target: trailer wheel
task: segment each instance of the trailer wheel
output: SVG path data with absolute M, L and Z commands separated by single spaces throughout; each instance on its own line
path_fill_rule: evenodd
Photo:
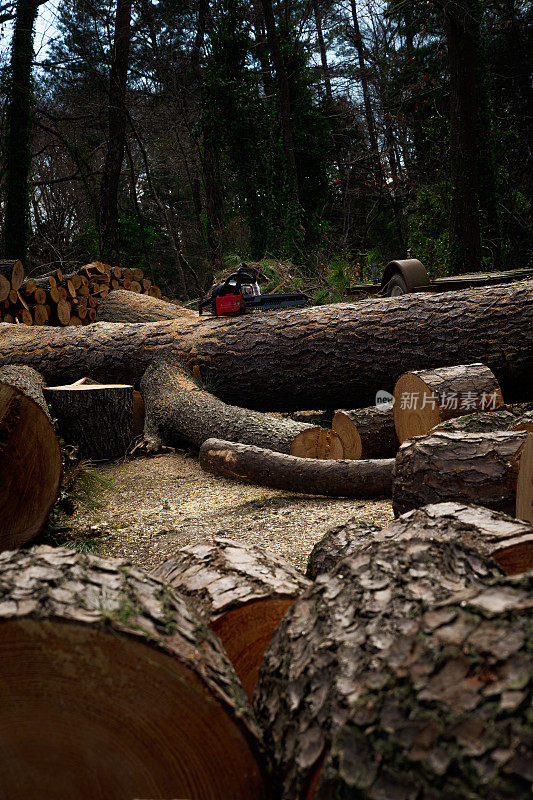
M 399 274 L 394 274 L 390 280 L 387 285 L 387 296 L 392 297 L 403 295 L 408 293 L 408 289 L 405 281 L 403 277 Z

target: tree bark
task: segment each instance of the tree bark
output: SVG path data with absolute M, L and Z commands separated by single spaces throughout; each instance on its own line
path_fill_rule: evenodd
M 109 103 L 108 142 L 100 193 L 100 254 L 106 261 L 116 265 L 120 260 L 119 232 L 118 227 L 118 192 L 124 154 L 126 125 L 125 100 L 129 58 L 132 0 L 117 0 L 112 61 L 110 74 Z
M 315 581 L 320 574 L 332 572 L 340 563 L 343 559 L 355 555 L 376 540 L 381 527 L 373 523 L 359 520 L 353 520 L 328 533 L 318 542 L 314 546 L 307 563 L 306 576 Z
M 156 321 L 182 318 L 197 319 L 197 313 L 187 308 L 163 301 L 149 295 L 139 294 L 126 290 L 117 289 L 111 292 L 98 304 L 97 321 L 128 323 L 156 322 Z
M 391 686 L 393 661 L 389 657 L 397 637 L 418 630 L 420 615 L 427 606 L 431 608 L 457 593 L 462 595 L 480 586 L 487 587 L 502 574 L 497 564 L 460 544 L 413 540 L 404 542 L 383 542 L 369 546 L 360 557 L 345 559 L 334 573 L 319 575 L 312 587 L 293 604 L 276 630 L 260 671 L 254 698 L 254 709 L 281 780 L 283 800 L 294 800 L 314 797 L 309 788 L 316 780 L 332 739 L 348 718 L 350 705 L 384 685 Z M 392 792 L 374 796 L 396 797 Z M 363 760 L 356 764 L 364 771 Z
M 373 498 L 390 496 L 394 459 L 366 461 L 327 460 L 300 458 L 257 447 L 214 439 L 207 439 L 200 449 L 200 465 L 204 470 L 223 477 L 246 481 L 287 491 L 341 497 Z
M 447 420 L 435 426 L 431 431 L 439 431 L 455 433 L 490 433 L 496 431 L 504 431 L 513 429 L 515 424 L 520 420 L 520 415 L 516 415 L 511 411 L 501 409 L 491 412 L 473 413 Z
M 182 597 L 186 598 L 204 622 L 218 635 L 250 701 L 257 679 L 257 673 L 275 629 L 290 606 L 311 584 L 279 556 L 256 546 L 247 546 L 227 539 L 215 538 L 214 542 L 191 545 L 179 550 L 176 557 L 170 558 L 152 572 L 153 576 L 171 585 Z
M 145 439 L 151 450 L 158 451 L 162 445 L 179 446 L 185 441 L 199 447 L 208 439 L 212 437 L 264 447 L 283 453 L 289 453 L 293 441 L 299 433 L 313 427 L 290 419 L 278 418 L 226 404 L 199 386 L 177 358 L 170 358 L 154 361 L 145 373 L 141 382 L 141 391 L 145 405 Z
M 57 419 L 58 427 L 62 437 L 67 444 L 77 446 L 79 457 L 86 459 L 111 459 L 125 456 L 131 446 L 133 438 L 133 387 L 126 385 L 105 385 L 84 382 L 70 385 L 44 388 L 45 397 L 51 406 L 53 416 Z
M 108 382 L 138 383 L 150 362 L 173 351 L 189 369 L 198 366 L 204 383 L 216 383 L 218 397 L 243 407 L 288 410 L 292 408 L 351 408 L 373 404 L 377 390 L 391 391 L 399 374 L 411 370 L 481 360 L 494 372 L 507 399 L 526 399 L 533 391 L 533 281 L 438 295 L 419 295 L 266 313 L 227 319 L 165 321 L 141 325 L 101 323 L 81 328 L 58 329 L 0 325 L 0 364 L 19 363 L 37 367 L 49 383 L 66 383 L 84 374 Z
M 213 797 L 237 800 L 268 797 L 258 758 L 259 736 L 244 693 L 218 639 L 172 589 L 123 561 L 107 560 L 65 549 L 43 547 L 6 554 L 0 564 L 0 670 L 3 689 L 1 747 L 2 789 L 11 798 L 35 797 L 36 785 L 43 797 L 115 798 L 119 800 L 136 797 Z M 13 730 L 23 749 L 13 758 Z M 16 670 L 11 664 L 16 652 Z
M 0 550 L 16 548 L 32 540 L 40 531 L 58 497 L 63 473 L 62 457 L 60 444 L 42 394 L 43 381 L 40 375 L 27 367 L 13 367 L 0 370 L 0 491 Z
M 344 457 L 350 459 L 387 458 L 395 456 L 399 446 L 398 438 L 396 433 L 392 408 L 384 409 L 375 406 L 367 408 L 349 411 L 337 411 L 333 419 L 333 428 L 342 439 L 344 447 Z
M 433 503 L 452 501 L 479 505 L 513 515 L 515 511 L 518 470 L 523 447 L 527 436 L 526 432 L 504 432 L 460 434 L 437 431 L 408 441 L 399 450 L 395 463 L 393 492 L 393 509 L 396 516 L 409 510 Z
M 527 436 L 520 460 L 519 471 L 516 494 L 516 516 L 533 524 L 533 433 L 531 428 L 522 429 Z
M 482 411 L 503 407 L 504 403 L 500 387 L 493 373 L 484 364 L 476 363 L 429 370 L 413 371 L 401 375 L 394 388 L 394 423 L 400 444 L 414 436 L 424 435 L 441 422 L 456 417 L 464 415 L 465 410 Z
M 533 761 L 533 740 L 529 715 L 531 695 L 530 671 L 533 640 L 531 624 L 531 576 L 518 581 L 498 579 L 483 585 L 464 600 L 452 597 L 440 603 L 438 609 L 428 608 L 408 626 L 397 621 L 393 645 L 384 656 L 379 651 L 375 659 L 381 666 L 383 679 L 353 703 L 349 717 L 334 737 L 315 799 L 370 797 L 430 798 L 437 800 L 466 797 L 478 800 L 527 800 L 531 795 L 531 765 Z

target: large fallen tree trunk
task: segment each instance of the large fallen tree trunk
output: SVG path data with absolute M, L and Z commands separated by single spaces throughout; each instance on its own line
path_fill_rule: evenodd
M 519 581 L 502 580 L 487 584 L 465 599 L 452 597 L 440 603 L 438 609 L 429 608 L 405 631 L 398 620 L 395 643 L 385 655 L 378 650 L 374 660 L 381 663 L 383 679 L 352 704 L 348 718 L 334 738 L 313 800 L 360 798 L 400 798 L 524 800 L 531 798 L 533 739 L 531 732 L 531 654 L 533 643 L 531 616 L 533 580 L 530 576 Z
M 481 585 L 489 590 L 490 579 L 502 576 L 496 563 L 461 544 L 410 540 L 398 542 L 383 542 L 371 545 L 358 557 L 345 559 L 334 573 L 319 575 L 312 587 L 293 604 L 276 630 L 260 671 L 254 698 L 254 708 L 282 782 L 284 800 L 297 800 L 314 797 L 311 790 L 332 739 L 348 718 L 351 704 L 385 684 L 390 687 L 394 662 L 391 652 L 397 637 L 417 631 L 419 615 L 428 606 L 432 608 L 454 594 L 467 592 Z M 373 796 L 387 798 L 399 795 L 385 792 Z M 363 758 L 355 767 L 365 770 Z
M 525 431 L 511 432 L 475 433 L 470 434 L 435 431 L 426 436 L 407 441 L 399 450 L 394 470 L 393 507 L 395 515 L 432 503 L 453 501 L 484 506 L 504 513 L 515 514 L 519 465 L 527 435 Z
M 22 363 L 39 368 L 49 384 L 67 383 L 82 374 L 108 382 L 138 383 L 151 360 L 174 351 L 188 368 L 199 367 L 204 384 L 215 385 L 219 398 L 243 407 L 268 409 L 313 408 L 350 408 L 372 404 L 379 389 L 391 391 L 400 374 L 410 370 L 482 360 L 494 372 L 507 399 L 526 399 L 533 389 L 533 280 L 515 284 L 439 294 L 418 294 L 301 309 L 273 311 L 260 315 L 245 315 L 229 319 L 184 319 L 134 325 L 105 323 L 63 330 L 0 324 L 0 363 Z
M 209 438 L 200 448 L 200 465 L 205 471 L 228 478 L 247 481 L 286 491 L 340 497 L 373 498 L 390 496 L 394 459 L 370 460 L 318 460 L 287 455 L 262 448 Z
M 170 558 L 152 572 L 154 577 L 169 583 L 178 593 L 189 601 L 203 620 L 219 637 L 250 701 L 257 679 L 257 673 L 275 629 L 292 603 L 310 586 L 309 582 L 282 558 L 260 547 L 246 546 L 236 541 L 216 538 L 213 543 L 196 544 L 180 549 L 175 557 Z
M 146 371 L 141 382 L 141 391 L 145 406 L 145 439 L 151 450 L 158 451 L 162 445 L 179 446 L 185 441 L 200 447 L 207 439 L 216 438 L 245 444 L 262 446 L 278 452 L 289 453 L 294 439 L 304 430 L 315 430 L 312 426 L 289 419 L 275 417 L 226 404 L 199 386 L 177 358 L 169 357 L 154 362 Z
M 98 304 L 97 321 L 128 323 L 141 323 L 172 319 L 191 318 L 197 319 L 198 313 L 191 310 L 153 297 L 125 290 L 113 290 Z
M 29 542 L 40 532 L 59 494 L 63 471 L 61 447 L 42 394 L 43 378 L 31 368 L 14 366 L 0 370 L 0 550 L 13 549 Z
M 3 795 L 15 800 L 37 797 L 130 800 L 135 797 L 202 798 L 233 800 L 268 800 L 258 760 L 259 735 L 243 690 L 217 638 L 171 588 L 122 561 L 107 560 L 66 550 L 45 547 L 5 554 L 0 561 L 0 683 L 3 689 L 0 734 L 0 768 Z

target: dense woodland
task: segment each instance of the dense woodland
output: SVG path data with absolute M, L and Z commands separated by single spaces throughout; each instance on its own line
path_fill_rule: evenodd
M 244 259 L 262 262 L 274 281 L 276 259 L 298 265 L 290 280 L 316 279 L 327 290 L 340 290 L 355 277 L 370 278 L 371 268 L 412 252 L 436 275 L 527 265 L 532 222 L 530 197 L 532 156 L 528 127 L 533 113 L 531 90 L 531 5 L 523 0 L 358 1 L 245 0 L 80 0 L 50 3 L 34 0 L 0 2 L 2 168 L 0 185 L 3 257 L 24 259 L 28 274 L 79 265 L 98 257 L 111 264 L 141 268 L 170 295 L 199 297 L 214 275 Z M 53 23 L 37 48 L 34 23 L 45 9 Z

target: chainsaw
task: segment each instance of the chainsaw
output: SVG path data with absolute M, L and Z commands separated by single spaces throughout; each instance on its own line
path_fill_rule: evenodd
M 307 295 L 299 293 L 261 295 L 259 286 L 257 282 L 257 270 L 246 266 L 233 273 L 222 283 L 213 288 L 210 297 L 200 302 L 198 308 L 200 316 L 206 308 L 214 316 L 230 315 L 290 307 L 296 308 L 305 306 L 308 301 Z

